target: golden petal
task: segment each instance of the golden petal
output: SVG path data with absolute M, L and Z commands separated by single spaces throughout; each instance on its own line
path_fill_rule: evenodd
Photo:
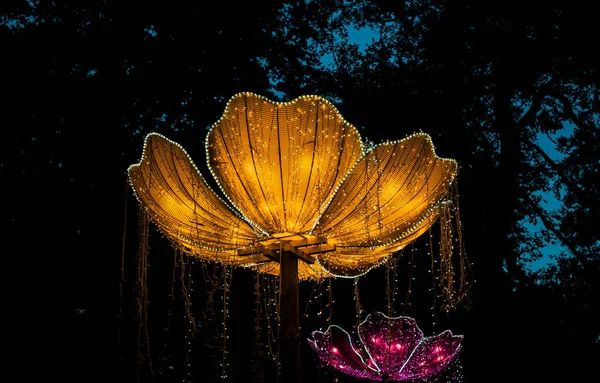
M 180 246 L 186 251 L 203 259 L 212 260 L 227 264 L 239 264 L 251 261 L 249 257 L 238 257 L 236 249 L 249 245 L 257 239 L 257 231 L 248 223 L 234 213 L 209 187 L 188 155 L 182 147 L 159 134 L 151 133 L 145 139 L 142 158 L 138 164 L 131 165 L 128 170 L 129 180 L 141 205 L 147 210 L 151 218 L 168 238 Z
M 424 224 L 404 237 L 400 240 L 392 242 L 385 246 L 367 247 L 338 246 L 336 250 L 332 252 L 323 254 L 316 257 L 318 266 L 320 267 L 322 273 L 340 277 L 356 277 L 364 274 L 373 268 L 380 265 L 392 254 L 405 248 L 405 247 L 427 231 L 430 225 Z M 435 217 L 431 217 L 434 222 L 437 218 L 437 213 Z
M 251 221 L 267 233 L 306 233 L 313 227 L 327 202 L 348 172 L 363 154 L 362 142 L 358 131 L 344 119 L 332 104 L 319 96 L 303 96 L 286 103 L 274 102 L 252 93 L 240 93 L 229 101 L 222 116 L 212 127 L 207 137 L 206 145 L 209 167 L 222 190 L 232 203 Z
M 344 257 L 351 254 L 363 255 L 365 265 L 379 262 L 384 257 L 400 249 L 423 233 L 436 221 L 438 212 L 437 205 L 447 195 L 449 187 L 457 172 L 457 163 L 453 160 L 439 158 L 435 153 L 431 139 L 427 134 L 417 133 L 399 141 L 381 144 L 365 154 L 344 180 L 324 212 L 313 234 L 327 237 L 335 242 L 337 251 L 326 256 L 341 269 L 345 268 Z
M 332 274 L 322 268 L 320 264 L 317 263 L 313 264 L 309 264 L 298 260 L 298 280 L 319 280 L 331 276 Z M 269 262 L 259 263 L 252 267 L 254 269 L 260 273 L 265 273 L 274 275 L 278 276 L 280 272 L 279 263 L 271 261 Z

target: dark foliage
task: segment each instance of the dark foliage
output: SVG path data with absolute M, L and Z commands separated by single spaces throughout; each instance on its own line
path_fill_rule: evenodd
M 36 328 L 35 353 L 52 378 L 77 381 L 181 381 L 187 362 L 194 366 L 190 381 L 219 381 L 221 353 L 207 346 L 222 334 L 221 319 L 198 330 L 191 355 L 183 339 L 186 329 L 180 279 L 173 287 L 177 294 L 169 296 L 176 255 L 164 238 L 151 229 L 150 254 L 150 334 L 154 373 L 136 364 L 137 332 L 135 290 L 139 221 L 137 202 L 127 184 L 126 168 L 139 160 L 144 134 L 155 130 L 182 144 L 204 171 L 204 138 L 208 127 L 218 119 L 227 100 L 237 92 L 250 91 L 278 100 L 316 92 L 332 99 L 344 117 L 372 141 L 393 140 L 421 130 L 432 135 L 438 155 L 457 159 L 461 167 L 458 179 L 465 242 L 476 282 L 469 301 L 450 314 L 439 313 L 431 326 L 431 287 L 420 275 L 406 306 L 397 305 L 396 313 L 416 316 L 429 333 L 449 328 L 466 336 L 461 359 L 465 381 L 580 381 L 597 376 L 595 364 L 599 357 L 600 216 L 598 56 L 593 49 L 597 32 L 593 5 L 584 2 L 378 1 L 266 1 L 242 3 L 74 1 L 8 1 L 0 8 L 0 39 L 3 49 L 0 72 L 5 96 L 0 115 L 5 145 L 0 155 L 5 206 L 2 210 L 6 253 L 19 269 L 34 270 L 34 290 L 19 289 L 15 297 L 15 317 L 24 313 L 28 327 L 49 319 L 52 325 Z M 275 371 L 267 355 L 258 364 L 255 348 L 253 274 L 235 269 L 229 302 L 228 381 L 272 381 Z M 365 311 L 386 310 L 384 267 L 359 280 Z M 333 321 L 351 327 L 355 321 L 352 282 L 334 281 Z M 353 381 L 320 365 L 306 344 L 302 347 L 307 382 Z M 541 246 L 552 241 L 562 246 L 551 254 L 555 263 L 539 272 L 531 272 L 523 265 L 542 256 Z M 371 45 L 363 48 L 349 40 L 348 27 L 378 30 Z M 317 302 L 303 332 L 324 325 L 328 314 L 313 315 L 327 300 Z M 205 287 L 193 297 L 198 321 L 207 307 Z M 549 154 L 539 143 L 540 135 L 556 141 L 560 156 Z M 550 194 L 562 201 L 561 208 L 551 209 L 544 203 Z M 412 269 L 405 253 L 398 267 L 400 276 Z M 313 285 L 301 285 L 302 304 L 306 304 Z M 524 230 L 527 221 L 542 225 L 538 234 Z M 194 265 L 195 283 L 203 283 L 200 264 Z M 564 121 L 569 123 L 573 133 L 560 138 Z M 398 300 L 403 302 L 408 286 L 399 285 Z M 57 348 L 69 350 L 57 356 Z

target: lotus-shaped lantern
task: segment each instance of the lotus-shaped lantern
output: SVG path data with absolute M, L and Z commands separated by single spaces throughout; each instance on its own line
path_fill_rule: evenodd
M 457 161 L 437 157 L 429 135 L 422 133 L 413 134 L 402 140 L 382 143 L 366 150 L 357 129 L 345 120 L 330 102 L 319 96 L 303 96 L 288 102 L 274 102 L 252 93 L 240 93 L 230 99 L 222 116 L 209 130 L 205 144 L 208 166 L 218 186 L 211 188 L 185 150 L 178 144 L 157 133 L 146 135 L 141 161 L 128 169 L 130 183 L 139 201 L 162 233 L 187 253 L 207 261 L 250 267 L 262 272 L 280 275 L 279 255 L 285 250 L 294 251 L 298 260 L 297 279 L 318 279 L 331 276 L 353 277 L 362 274 L 427 231 L 438 217 L 440 203 L 446 196 L 457 171 Z
M 339 326 L 331 325 L 325 332 L 314 331 L 309 339 L 310 345 L 324 363 L 351 376 L 373 380 L 396 380 L 400 381 L 426 379 L 442 372 L 456 356 L 460 349 L 463 339 L 463 335 L 453 335 L 449 329 L 436 336 L 425 337 L 413 318 L 403 316 L 397 317 L 389 317 L 382 313 L 376 312 L 371 314 L 358 327 L 359 341 L 354 343 L 350 335 Z

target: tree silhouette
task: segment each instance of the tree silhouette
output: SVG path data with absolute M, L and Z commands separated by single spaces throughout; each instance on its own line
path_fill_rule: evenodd
M 441 155 L 456 158 L 461 166 L 458 177 L 465 245 L 476 277 L 470 308 L 437 319 L 465 336 L 463 361 L 465 380 L 514 379 L 518 370 L 523 380 L 584 379 L 595 375 L 594 362 L 600 354 L 598 338 L 599 221 L 598 134 L 599 115 L 598 62 L 593 46 L 596 29 L 592 5 L 583 2 L 371 1 L 309 1 L 218 3 L 184 2 L 124 2 L 106 1 L 4 2 L 0 12 L 1 74 L 6 96 L 0 116 L 7 144 L 0 155 L 0 168 L 8 203 L 2 213 L 6 236 L 20 246 L 19 255 L 42 269 L 34 293 L 42 312 L 59 320 L 43 334 L 61 342 L 61 333 L 74 333 L 71 372 L 79 378 L 109 375 L 124 365 L 118 379 L 135 380 L 135 319 L 123 325 L 119 346 L 116 331 L 123 318 L 135 316 L 130 299 L 134 283 L 138 212 L 126 184 L 126 168 L 139 160 L 142 138 L 152 130 L 184 143 L 197 164 L 204 167 L 203 143 L 207 128 L 218 118 L 228 97 L 244 90 L 283 100 L 314 92 L 333 100 L 342 114 L 370 140 L 398 139 L 418 130 L 431 134 Z M 179 379 L 186 358 L 181 329 L 173 327 L 167 343 L 162 330 L 170 302 L 161 295 L 173 270 L 200 273 L 200 267 L 183 262 L 156 232 L 150 236 L 152 277 L 150 315 L 156 375 L 144 370 L 142 381 Z M 247 356 L 254 344 L 254 324 L 241 319 L 253 316 L 252 275 L 236 269 L 231 295 L 229 325 L 230 379 L 260 378 Z M 364 310 L 383 309 L 384 268 L 359 281 Z M 335 299 L 333 320 L 354 322 L 352 284 L 332 281 Z M 421 318 L 430 318 L 430 292 L 417 284 L 428 277 L 418 266 L 408 309 Z M 201 372 L 218 381 L 220 355 L 207 348 L 194 361 L 194 377 Z M 541 248 L 552 241 L 561 246 L 551 267 L 533 273 L 523 266 L 541 257 Z M 307 381 L 345 380 L 316 365 L 309 353 L 304 363 Z M 351 31 L 362 28 L 373 29 L 373 42 L 364 47 L 352 42 Z M 76 318 L 74 327 L 54 313 L 66 297 L 72 304 L 67 313 Z M 207 342 L 220 331 L 218 319 L 213 330 L 198 331 L 198 342 Z M 399 274 L 412 270 L 408 252 L 397 261 Z M 541 137 L 556 141 L 558 154 L 549 152 L 540 142 Z M 124 294 L 120 294 L 122 254 L 126 255 Z M 264 379 L 273 378 L 272 363 L 263 361 Z M 556 209 L 543 202 L 551 194 L 563 204 Z M 197 294 L 194 304 L 205 308 L 204 292 Z M 177 360 L 172 371 L 158 356 Z M 302 329 L 324 324 L 310 317 Z M 54 342 L 41 342 L 47 353 L 53 355 Z M 184 303 L 176 296 L 172 319 Z M 26 290 L 16 301 L 28 302 L 32 293 Z M 215 282 L 215 298 L 224 291 L 221 282 Z M 533 234 L 525 224 L 538 223 L 540 230 Z M 307 301 L 312 285 L 301 293 Z M 126 300 L 118 319 L 121 296 Z

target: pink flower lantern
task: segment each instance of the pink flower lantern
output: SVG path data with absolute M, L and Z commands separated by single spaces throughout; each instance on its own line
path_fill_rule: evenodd
M 338 370 L 353 377 L 384 381 L 391 380 L 405 381 L 410 380 L 426 379 L 442 372 L 459 352 L 463 339 L 463 335 L 453 335 L 451 331 L 447 330 L 436 336 L 425 337 L 413 318 L 403 316 L 397 317 L 389 317 L 382 313 L 376 312 L 367 317 L 358 327 L 359 342 L 355 344 L 348 333 L 339 326 L 332 325 L 324 332 L 314 330 L 309 341 L 311 346 L 317 353 L 321 361 Z

